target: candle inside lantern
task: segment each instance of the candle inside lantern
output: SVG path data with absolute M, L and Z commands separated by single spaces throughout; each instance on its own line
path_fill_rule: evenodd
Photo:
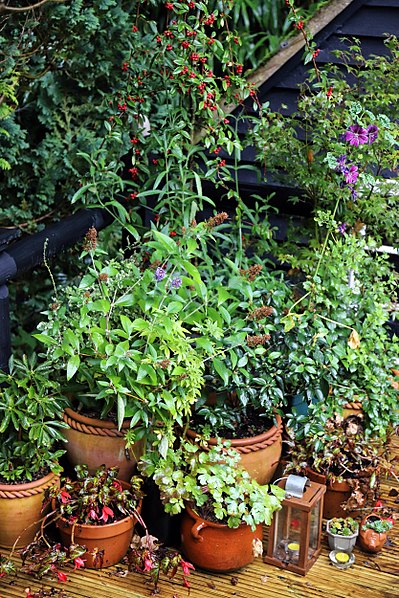
M 289 543 L 287 547 L 290 550 L 295 551 L 299 551 L 300 546 L 299 543 L 293 542 L 291 543 Z
M 294 560 L 295 561 L 297 560 L 299 556 L 300 544 L 296 542 L 292 542 L 288 543 L 287 548 L 289 558 Z

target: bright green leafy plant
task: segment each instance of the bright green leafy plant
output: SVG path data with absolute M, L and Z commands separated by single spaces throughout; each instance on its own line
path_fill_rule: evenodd
M 62 396 L 59 384 L 48 377 L 52 365 L 48 362 L 39 363 L 33 354 L 31 358 L 25 356 L 20 360 L 11 358 L 9 373 L 0 372 L 0 382 L 3 386 L 0 390 L 0 438 L 1 442 L 0 461 L 0 478 L 5 483 L 15 483 L 33 480 L 45 476 L 50 470 L 56 473 L 60 472 L 59 458 L 66 452 L 59 449 L 56 443 L 63 439 L 62 430 L 67 425 L 62 422 L 62 411 L 69 402 Z
M 139 466 L 144 475 L 151 476 L 159 487 L 162 501 L 166 512 L 174 514 L 183 511 L 186 501 L 194 511 L 205 519 L 227 524 L 230 528 L 237 528 L 241 523 L 245 523 L 253 529 L 260 523 L 270 524 L 274 511 L 280 509 L 285 492 L 276 485 L 262 486 L 252 479 L 247 472 L 238 466 L 239 455 L 227 445 L 220 444 L 207 451 L 202 451 L 198 445 L 183 441 L 177 450 L 169 450 L 165 459 L 153 450 L 144 456 Z

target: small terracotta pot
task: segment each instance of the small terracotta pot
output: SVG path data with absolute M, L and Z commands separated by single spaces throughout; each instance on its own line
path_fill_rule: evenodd
M 93 474 L 103 463 L 107 467 L 117 466 L 119 470 L 118 478 L 125 481 L 129 481 L 136 469 L 137 462 L 143 452 L 144 441 L 138 441 L 127 451 L 125 444 L 125 431 L 131 426 L 129 421 L 124 422 L 121 430 L 118 429 L 114 422 L 107 421 L 86 417 L 71 409 L 67 408 L 62 419 L 70 426 L 63 432 L 67 442 L 65 446 L 67 459 L 72 466 L 83 464 L 88 464 L 89 473 Z
M 251 563 L 254 559 L 254 540 L 262 540 L 262 525 L 258 525 L 255 531 L 251 530 L 250 526 L 243 524 L 233 529 L 224 524 L 220 524 L 207 521 L 199 516 L 187 505 L 182 518 L 181 531 L 182 549 L 188 560 L 201 569 L 217 572 L 228 572 L 237 570 Z
M 72 542 L 72 530 L 74 542 L 87 548 L 87 552 L 81 558 L 85 560 L 85 568 L 98 569 L 111 566 L 117 564 L 127 553 L 133 534 L 135 524 L 138 520 L 133 516 L 129 516 L 120 520 L 102 525 L 88 524 L 78 524 L 71 526 L 66 519 L 61 517 L 56 520 L 56 525 L 59 531 L 62 545 L 68 547 Z M 93 552 L 104 551 L 102 557 L 96 560 L 94 555 L 89 553 Z M 127 483 L 120 480 L 124 489 L 129 488 Z M 137 509 L 140 513 L 141 507 L 141 503 Z M 55 511 L 55 505 L 53 501 L 53 508 Z
M 33 541 L 35 534 L 39 531 L 42 518 L 46 513 L 46 511 L 42 512 L 42 504 L 45 490 L 52 485 L 59 484 L 59 477 L 50 472 L 48 475 L 35 481 L 24 484 L 12 485 L 0 484 L 0 546 L 3 548 L 11 548 L 18 538 L 16 547 L 20 547 L 25 546 Z
M 362 528 L 368 521 L 379 520 L 383 519 L 378 515 L 372 514 L 363 518 L 360 524 L 359 541 L 360 547 L 364 550 L 371 553 L 377 553 L 381 551 L 387 539 L 387 532 L 379 533 L 372 529 L 368 529 L 364 530 Z
M 276 415 L 277 425 L 273 425 L 270 429 L 259 435 L 249 438 L 229 440 L 232 447 L 240 453 L 241 461 L 242 466 L 250 473 L 251 477 L 263 485 L 269 483 L 275 472 L 281 456 L 282 448 L 282 421 L 280 416 Z M 194 430 L 188 430 L 187 435 L 190 440 L 194 440 L 199 436 Z M 218 442 L 218 438 L 210 438 L 208 442 L 209 446 L 215 446 Z

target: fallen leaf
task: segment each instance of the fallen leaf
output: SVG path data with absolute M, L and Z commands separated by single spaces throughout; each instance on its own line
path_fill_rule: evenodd
M 267 583 L 269 579 L 268 576 L 264 575 L 265 576 L 261 576 L 260 579 L 261 583 Z
M 210 589 L 216 589 L 216 585 L 212 582 L 208 582 L 207 585 Z
M 397 496 L 399 495 L 399 491 L 397 489 L 393 488 L 391 488 L 388 494 L 388 496 Z
M 239 580 L 238 577 L 234 576 L 233 576 L 230 581 L 232 582 L 230 583 L 234 586 L 238 585 Z

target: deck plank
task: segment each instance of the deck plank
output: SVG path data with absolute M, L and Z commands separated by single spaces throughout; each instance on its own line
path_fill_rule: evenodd
M 191 574 L 191 588 L 190 592 L 181 585 L 181 579 L 171 580 L 163 578 L 159 585 L 160 591 L 158 595 L 164 598 L 399 598 L 399 518 L 389 535 L 389 545 L 384 547 L 382 552 L 376 555 L 366 554 L 356 547 L 354 552 L 356 561 L 353 567 L 345 571 L 340 571 L 331 565 L 328 558 L 329 551 L 326 537 L 323 541 L 323 550 L 318 560 L 307 576 L 303 577 L 266 564 L 259 558 L 245 569 L 233 574 L 212 574 L 197 570 Z M 45 579 L 41 581 L 20 573 L 15 577 L 0 579 L 0 598 L 25 598 L 27 589 L 36 590 L 42 587 L 48 590 L 54 589 L 53 598 L 146 598 L 152 595 L 152 586 L 148 578 L 137 573 L 129 573 L 123 577 L 116 575 L 118 570 L 114 567 L 100 571 L 83 570 L 68 572 L 68 583 L 58 584 Z M 391 478 L 382 482 L 382 498 L 385 504 L 392 507 L 399 516 L 399 504 L 396 496 L 389 496 L 389 491 L 393 488 L 399 492 L 399 484 L 397 479 Z M 399 440 L 395 439 L 395 452 L 399 457 Z

